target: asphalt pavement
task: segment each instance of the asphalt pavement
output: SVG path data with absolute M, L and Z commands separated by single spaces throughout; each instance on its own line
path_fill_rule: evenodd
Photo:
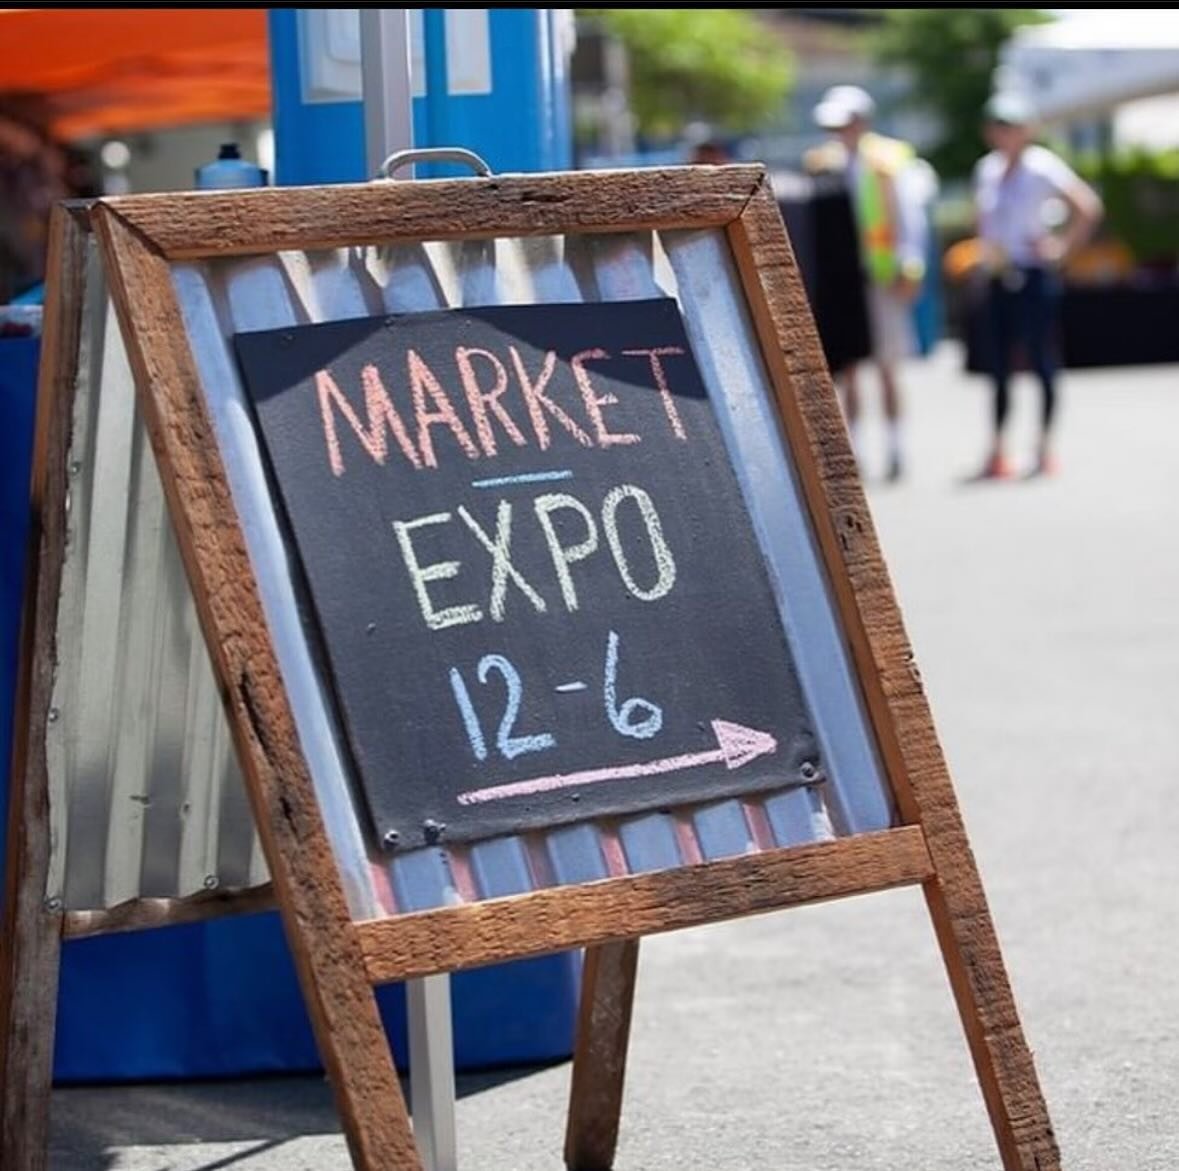
M 985 386 L 960 374 L 958 350 L 948 346 L 908 372 L 909 473 L 896 487 L 872 478 L 883 465 L 883 442 L 875 425 L 863 435 L 873 510 L 957 789 L 1068 1171 L 1174 1171 L 1179 1165 L 1179 520 L 1179 367 L 1074 372 L 1066 379 L 1059 477 L 968 485 L 960 481 L 983 460 Z M 777 1171 L 979 1171 L 1000 1166 L 921 895 L 908 889 L 652 938 L 643 944 L 618 1170 L 773 1168 Z M 196 1085 L 65 1089 L 54 1094 L 52 1171 L 343 1171 L 350 1166 L 322 1078 L 287 1078 Z M 461 1078 L 458 1123 L 462 1171 L 558 1171 L 569 1069 L 564 1065 Z M 1035 391 L 1023 382 L 1017 388 L 1018 459 L 1030 463 Z

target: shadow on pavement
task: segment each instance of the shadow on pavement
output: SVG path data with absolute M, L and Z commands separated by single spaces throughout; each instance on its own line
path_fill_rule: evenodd
M 112 1171 L 122 1165 L 119 1147 L 163 1147 L 194 1144 L 252 1144 L 247 1148 L 199 1164 L 193 1171 L 226 1171 L 298 1137 L 338 1134 L 340 1129 L 328 1083 L 322 1076 L 284 1076 L 244 1080 L 55 1088 L 52 1103 L 51 1166 L 66 1171 Z M 524 1079 L 552 1066 L 535 1064 L 459 1075 L 456 1088 L 460 1099 Z M 402 1089 L 409 1100 L 409 1080 L 402 1078 Z

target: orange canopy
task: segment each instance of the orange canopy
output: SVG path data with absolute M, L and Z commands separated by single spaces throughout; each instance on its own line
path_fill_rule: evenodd
M 87 137 L 206 121 L 222 121 L 264 117 L 270 109 L 270 83 L 265 8 L 145 9 L 91 8 L 0 9 L 0 105 L 6 99 L 35 103 L 55 138 L 66 141 Z

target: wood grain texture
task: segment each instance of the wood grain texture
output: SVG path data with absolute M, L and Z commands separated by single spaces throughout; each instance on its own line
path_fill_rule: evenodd
M 518 956 L 535 955 L 632 938 L 775 909 L 928 881 L 932 868 L 921 831 L 916 827 L 901 828 L 762 854 L 737 857 L 691 867 L 602 880 L 584 885 L 550 888 L 506 898 L 357 924 L 369 976 L 376 983 L 483 965 Z
M 419 1171 L 420 1165 L 401 1092 L 322 821 L 285 693 L 261 604 L 164 255 L 101 203 L 93 213 L 144 416 L 199 616 L 219 684 L 304 995 L 355 1165 L 365 1171 Z
M 60 207 L 52 214 L 47 269 L 52 277 L 44 315 L 33 462 L 31 511 L 9 799 L 4 920 L 0 938 L 0 1152 L 0 1167 L 39 1171 L 47 1165 L 48 1125 L 61 935 L 61 911 L 46 906 L 51 840 L 46 742 L 56 659 L 56 624 L 67 537 L 68 458 L 86 282 L 86 234 L 71 215 Z
M 710 168 L 684 167 L 631 171 L 579 172 L 417 182 L 387 181 L 302 188 L 264 188 L 222 193 L 205 192 L 121 197 L 102 201 L 171 259 L 266 253 L 285 249 L 308 250 L 401 240 L 423 241 L 485 236 L 522 236 L 572 232 L 621 232 L 649 230 L 671 224 L 678 227 L 723 226 L 739 215 L 765 173 L 759 165 Z
M 139 898 L 108 909 L 66 911 L 61 931 L 67 939 L 106 934 L 119 933 L 201 921 L 226 915 L 254 913 L 274 909 L 276 902 L 272 885 L 268 884 L 246 889 L 205 892 L 186 898 Z
M 779 212 L 767 183 L 727 230 L 776 392 L 779 410 L 805 493 L 846 636 L 850 642 L 869 715 L 902 820 L 922 826 L 936 873 L 925 885 L 925 893 L 1006 1171 L 1056 1171 L 1059 1153 L 1027 1043 L 1024 1038 L 993 924 L 924 691 L 880 550 L 794 258 L 786 239 Z
M 583 968 L 581 998 L 566 1131 L 565 1160 L 568 1171 L 609 1171 L 613 1166 L 618 1138 L 640 942 L 633 938 L 588 948 Z

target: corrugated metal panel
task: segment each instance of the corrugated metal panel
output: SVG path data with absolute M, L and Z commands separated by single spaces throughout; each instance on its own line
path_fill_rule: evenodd
M 289 695 L 353 913 L 360 918 L 653 869 L 883 827 L 891 821 L 886 792 L 776 420 L 738 283 L 721 233 L 697 232 L 440 243 L 384 249 L 346 249 L 177 265 L 173 276 Z M 270 501 L 263 464 L 229 344 L 235 332 L 398 311 L 537 301 L 624 300 L 665 294 L 677 297 L 759 534 L 832 780 L 827 785 L 666 814 L 656 813 L 459 847 L 410 851 L 393 860 L 368 847 L 357 817 L 336 722 L 300 626 L 290 551 Z M 71 746 L 64 759 L 67 818 L 57 818 L 67 907 L 82 909 L 141 895 L 187 894 L 213 884 L 240 885 L 265 879 L 217 696 L 133 400 L 119 338 L 108 329 L 101 378 L 83 379 L 75 441 L 83 469 L 73 517 L 78 537 L 67 564 L 61 633 L 73 638 L 59 671 L 61 720 L 51 731 Z
M 58 660 L 49 736 L 54 849 L 49 896 L 62 898 L 67 909 L 106 908 L 137 897 L 181 897 L 219 886 L 247 887 L 265 879 L 241 780 L 234 762 L 217 690 L 167 513 L 159 477 L 137 408 L 126 352 L 94 258 L 88 267 L 87 328 L 83 334 L 69 466 L 71 478 L 67 548 L 57 634 Z

